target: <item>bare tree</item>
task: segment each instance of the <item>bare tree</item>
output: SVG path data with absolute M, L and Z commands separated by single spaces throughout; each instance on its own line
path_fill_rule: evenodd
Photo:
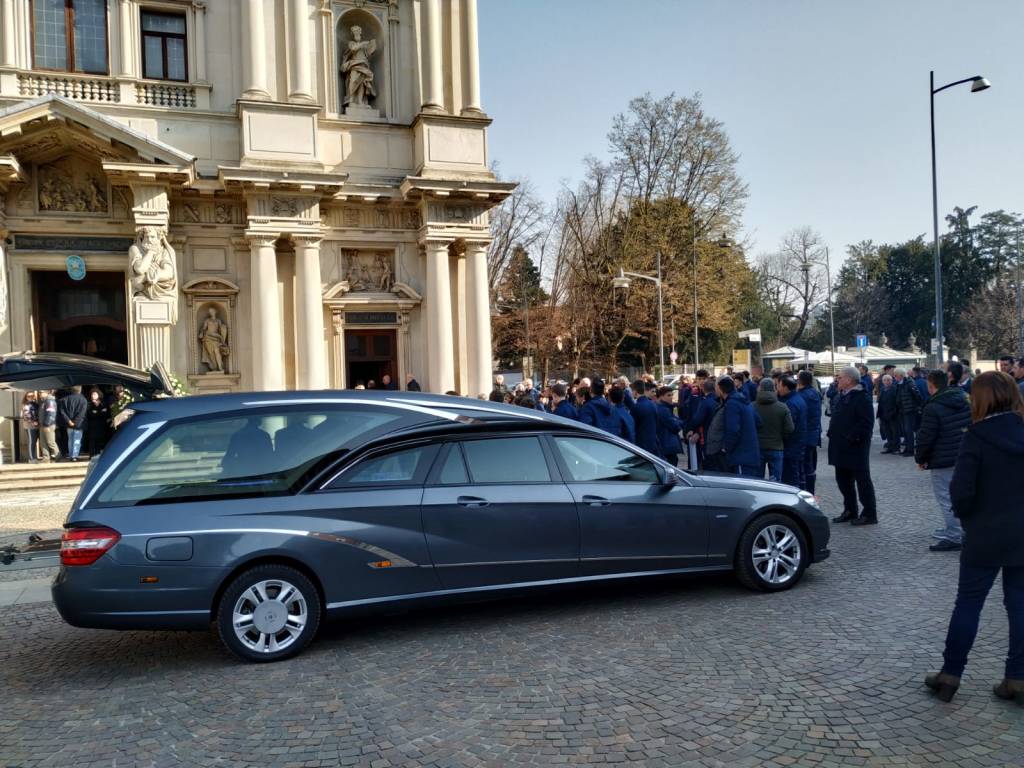
M 489 290 L 493 296 L 504 272 L 518 247 L 528 250 L 546 235 L 546 210 L 544 204 L 537 195 L 528 179 L 518 179 L 518 185 L 515 191 L 491 212 L 490 227 L 492 241 L 488 250 L 488 272 Z
M 790 231 L 783 239 L 777 252 L 760 255 L 757 261 L 756 270 L 758 286 L 766 303 L 778 317 L 781 324 L 789 330 L 789 345 L 796 345 L 802 337 L 811 317 L 827 300 L 827 278 L 824 261 L 824 244 L 820 235 L 807 226 Z
M 744 207 L 748 192 L 737 171 L 738 156 L 732 148 L 722 123 L 704 112 L 700 93 L 690 97 L 676 97 L 674 93 L 657 100 L 649 94 L 631 100 L 628 111 L 616 116 L 608 138 L 613 161 L 622 174 L 631 198 L 645 205 L 658 198 L 674 198 L 684 203 L 694 212 L 704 231 L 712 227 L 735 228 Z

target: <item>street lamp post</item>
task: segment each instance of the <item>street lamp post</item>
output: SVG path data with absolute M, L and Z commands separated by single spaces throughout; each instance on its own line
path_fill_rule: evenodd
M 835 352 L 835 342 L 834 319 L 833 307 L 832 288 L 830 266 L 829 250 L 826 245 L 825 252 L 825 259 L 827 283 L 830 326 L 831 348 L 833 356 L 832 361 L 834 367 L 835 360 L 834 356 Z
M 660 249 L 657 253 L 657 276 L 653 276 L 630 272 L 626 272 L 621 269 L 619 275 L 612 279 L 613 288 L 629 289 L 631 278 L 647 280 L 655 283 L 657 287 L 658 301 L 659 347 L 659 362 L 662 376 L 664 376 L 665 366 L 664 347 L 663 300 L 661 266 L 661 254 Z
M 936 89 L 934 85 L 934 71 L 930 71 L 930 110 L 933 210 L 935 304 L 935 330 L 937 342 L 937 361 L 940 366 L 944 360 L 943 337 L 943 314 L 942 291 L 941 256 L 938 225 L 937 179 L 936 164 L 935 118 L 934 98 L 937 93 L 957 85 L 971 83 L 971 93 L 979 92 L 990 88 L 990 82 L 982 76 L 970 77 L 947 84 Z

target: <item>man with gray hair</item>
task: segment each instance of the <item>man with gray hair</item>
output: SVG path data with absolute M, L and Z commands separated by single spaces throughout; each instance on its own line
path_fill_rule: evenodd
M 844 367 L 836 378 L 839 395 L 835 401 L 827 435 L 829 439 L 828 452 L 829 464 L 835 467 L 836 481 L 843 498 L 844 507 L 841 515 L 832 520 L 837 523 L 849 522 L 856 526 L 878 524 L 875 493 L 870 473 L 870 448 L 874 422 L 874 411 L 871 396 L 864 390 L 859 371 L 852 367 Z M 858 513 L 858 497 L 862 509 Z
M 892 375 L 886 374 L 882 376 L 878 396 L 877 418 L 879 423 L 881 437 L 885 442 L 885 446 L 882 451 L 883 454 L 899 453 L 900 435 L 898 400 L 898 390 L 895 385 Z

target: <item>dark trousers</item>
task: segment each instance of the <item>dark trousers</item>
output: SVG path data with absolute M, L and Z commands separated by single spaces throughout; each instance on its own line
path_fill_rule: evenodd
M 790 448 L 785 451 L 783 459 L 782 480 L 783 483 L 797 488 L 803 489 L 804 485 L 803 476 L 805 458 L 804 456 L 805 450 L 802 445 L 798 448 Z
M 718 453 L 716 454 L 709 454 L 705 455 L 704 461 L 702 469 L 708 471 L 727 473 L 730 469 L 724 453 Z
M 1005 678 L 1024 681 L 1024 566 L 1008 567 L 988 567 L 970 566 L 961 564 L 957 596 L 947 632 L 942 671 L 953 676 L 961 677 L 977 633 L 980 616 L 984 603 L 997 575 L 1002 569 L 1004 602 L 1009 621 L 1009 647 L 1005 668 Z
M 666 461 L 673 466 L 676 467 L 678 466 L 678 453 L 667 453 L 663 455 L 665 460 Z
M 913 454 L 915 447 L 915 434 L 917 426 L 917 418 L 916 414 L 903 414 L 901 417 L 901 429 L 904 440 L 903 452 Z
M 886 417 L 881 423 L 885 431 L 885 448 L 892 452 L 898 452 L 900 449 L 900 442 L 902 434 L 901 423 L 898 417 Z
M 869 519 L 877 519 L 876 498 L 869 467 L 854 469 L 835 467 L 836 481 L 843 498 L 844 506 L 844 513 L 854 516 L 858 516 L 858 496 L 862 509 L 862 515 Z
M 804 489 L 811 493 L 815 493 L 816 483 L 816 474 L 818 459 L 818 448 L 815 446 L 805 446 L 804 463 Z

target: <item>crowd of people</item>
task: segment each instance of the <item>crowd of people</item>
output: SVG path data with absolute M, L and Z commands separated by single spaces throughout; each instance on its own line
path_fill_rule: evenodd
M 27 434 L 28 463 L 48 463 L 63 460 L 78 462 L 83 455 L 91 457 L 100 453 L 107 442 L 113 429 L 111 411 L 124 389 L 118 386 L 105 393 L 98 388 L 93 388 L 85 395 L 79 385 L 63 390 L 26 391 L 21 406 L 21 423 Z
M 996 696 L 1024 705 L 1024 513 L 1018 499 L 1024 498 L 1024 359 L 1000 358 L 998 371 L 971 373 L 966 365 L 954 361 L 937 370 L 886 368 L 876 378 L 863 366 L 842 368 L 826 392 L 828 454 L 843 501 L 843 511 L 832 522 L 865 525 L 878 523 L 878 507 L 870 471 L 872 438 L 876 418 L 885 444 L 881 453 L 913 457 L 919 470 L 928 472 L 941 518 L 930 550 L 961 552 L 957 599 L 948 625 L 942 671 L 925 676 L 925 686 L 947 702 L 958 690 L 988 594 L 1000 572 L 1010 628 L 1004 679 L 992 688 Z M 646 376 L 634 382 L 583 378 L 537 390 L 528 378 L 510 392 L 499 376 L 489 399 L 546 411 L 608 431 L 677 466 L 685 448 L 689 467 L 777 480 L 813 493 L 822 426 L 823 401 L 812 373 L 765 372 L 756 367 L 714 379 L 700 370 L 692 383 L 682 380 L 677 391 Z

